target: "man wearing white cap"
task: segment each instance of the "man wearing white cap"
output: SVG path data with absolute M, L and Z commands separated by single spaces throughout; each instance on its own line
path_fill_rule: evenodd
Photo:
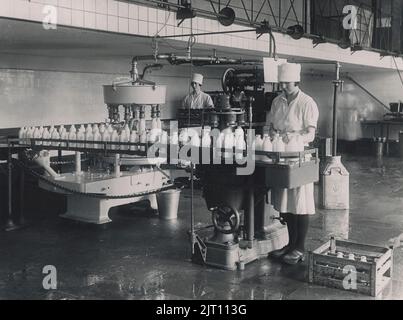
M 312 98 L 300 90 L 299 85 L 300 79 L 301 65 L 293 63 L 286 63 L 278 66 L 278 80 L 282 90 L 282 94 L 275 98 L 272 104 L 272 108 L 268 114 L 266 123 L 269 127 L 272 136 L 276 133 L 280 134 L 286 144 L 291 135 L 297 135 L 301 136 L 305 146 L 314 140 L 319 114 L 317 105 Z M 309 215 L 315 214 L 314 191 L 313 182 L 306 185 L 292 189 L 273 188 L 272 193 L 272 203 L 274 207 L 280 214 L 287 224 L 289 236 L 289 244 L 285 247 L 272 253 L 273 257 L 282 258 L 287 264 L 295 264 L 305 259 L 305 240 L 309 225 Z
M 191 86 L 193 91 L 185 97 L 182 104 L 182 107 L 188 109 L 202 109 L 209 108 L 213 107 L 213 102 L 210 96 L 202 91 L 201 87 L 203 84 L 203 75 L 194 72 L 192 79 Z

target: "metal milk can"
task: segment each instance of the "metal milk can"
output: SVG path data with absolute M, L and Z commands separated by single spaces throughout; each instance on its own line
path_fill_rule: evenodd
M 342 163 L 341 160 L 341 156 L 333 156 L 331 157 L 327 157 L 326 163 L 323 170 L 320 173 L 320 179 L 319 183 L 320 185 L 319 192 L 320 206 L 325 209 L 349 209 L 349 173 Z

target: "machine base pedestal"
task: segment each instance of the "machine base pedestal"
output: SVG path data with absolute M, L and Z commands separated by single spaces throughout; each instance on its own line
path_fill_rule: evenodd
M 119 206 L 144 200 L 149 200 L 152 209 L 157 209 L 156 204 L 155 193 L 148 196 L 120 199 L 103 199 L 91 198 L 75 195 L 67 195 L 67 212 L 60 217 L 88 223 L 99 224 L 107 223 L 112 221 L 108 215 L 109 209 Z
M 267 234 L 265 240 L 260 240 L 256 239 L 252 242 L 252 246 L 248 246 L 248 242 L 244 240 L 240 240 L 239 243 L 217 243 L 209 241 L 205 241 L 206 249 L 206 260 L 204 264 L 228 270 L 237 270 L 235 269 L 243 270 L 246 264 L 261 258 L 265 258 L 271 252 L 282 248 L 288 244 L 288 231 L 286 226 L 279 224 L 279 226 L 269 234 Z
M 93 176 L 87 174 L 77 175 L 73 173 L 66 173 L 54 179 L 54 183 L 77 192 L 69 192 L 39 180 L 39 187 L 49 191 L 65 194 L 67 198 L 67 212 L 61 216 L 61 217 L 88 223 L 101 224 L 112 222 L 108 215 L 110 208 L 119 206 L 144 200 L 149 200 L 151 209 L 157 210 L 158 206 L 155 193 L 153 193 L 126 198 L 101 198 L 86 196 L 86 193 L 105 194 L 112 196 L 127 194 L 145 193 L 156 189 L 163 188 L 167 183 L 168 177 L 160 171 L 147 169 L 148 170 L 135 172 L 125 171 L 119 176 L 102 173 L 94 173 Z

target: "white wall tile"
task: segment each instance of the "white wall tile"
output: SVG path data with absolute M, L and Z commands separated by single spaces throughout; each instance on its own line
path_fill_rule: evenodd
M 71 25 L 72 23 L 72 10 L 67 8 L 59 8 L 58 11 L 58 23 L 64 25 Z
M 211 19 L 205 19 L 205 29 L 207 32 L 211 32 L 212 30 Z
M 205 24 L 204 20 L 206 19 L 196 17 L 194 20 L 196 20 L 197 25 L 197 29 L 200 31 L 204 31 L 205 29 Z
M 91 12 L 84 12 L 84 26 L 87 28 L 95 28 L 96 26 L 96 22 L 95 13 Z
M 248 41 L 247 39 L 248 43 L 248 49 L 250 50 L 254 50 L 255 52 L 256 48 L 256 41 L 254 40 L 249 39 Z
M 205 42 L 205 36 L 203 35 L 201 36 L 197 36 L 197 43 L 202 44 L 206 43 Z
M 175 13 L 171 12 L 168 12 L 168 25 L 174 26 L 178 25 L 176 24 Z
M 84 12 L 80 10 L 72 10 L 72 25 L 78 27 L 84 27 Z
M 119 17 L 128 18 L 129 10 L 129 8 L 128 3 L 124 2 L 119 2 L 118 5 L 118 15 Z
M 72 0 L 72 8 L 75 9 L 80 10 L 84 10 L 84 0 Z
M 158 30 L 157 25 L 156 23 L 150 22 L 148 24 L 148 35 L 151 36 L 155 36 Z
M 117 16 L 118 14 L 118 3 L 114 0 L 108 0 L 108 15 L 110 15 Z
M 58 4 L 58 0 L 42 0 L 41 2 L 45 5 L 50 5 L 57 6 Z
M 107 15 L 103 14 L 96 14 L 96 28 L 99 29 L 104 30 L 108 30 L 108 19 Z
M 165 23 L 168 16 L 168 12 L 167 12 L 164 10 L 157 10 L 157 20 L 159 24 L 163 24 Z
M 30 17 L 30 7 L 28 2 L 27 1 L 15 0 L 13 1 L 14 11 L 14 16 L 17 18 L 23 19 L 27 19 L 27 21 Z
M 181 35 L 183 34 L 182 29 L 181 27 L 175 27 L 173 28 L 174 32 L 173 35 L 178 36 L 176 35 Z
M 138 28 L 139 30 L 138 24 L 138 20 L 129 19 L 129 33 L 134 34 L 138 34 Z
M 130 32 L 129 31 L 128 23 L 129 19 L 120 17 L 118 18 L 119 22 L 119 32 L 126 33 Z
M 139 20 L 146 21 L 148 21 L 148 12 L 147 8 L 143 6 L 139 6 Z
M 139 34 L 144 35 L 148 35 L 148 23 L 145 21 L 139 20 Z
M 118 17 L 112 16 L 108 16 L 108 29 L 109 31 L 118 32 Z
M 95 12 L 95 0 L 85 0 L 84 3 L 84 10 L 90 12 Z M 95 22 L 95 17 L 94 20 Z
M 157 24 L 158 31 L 157 31 L 159 36 L 163 36 L 167 35 L 167 26 L 164 26 L 164 24 Z
M 212 40 L 212 35 L 206 35 L 205 38 L 207 44 L 211 44 Z
M 30 19 L 36 21 L 43 21 L 44 15 L 42 11 L 44 7 L 43 4 L 35 3 L 31 3 L 30 6 Z
M 3 16 L 8 17 L 12 15 L 12 0 L 2 0 L 2 2 L 0 6 L 0 16 Z
M 158 22 L 157 17 L 157 10 L 154 8 L 148 8 L 148 21 L 150 22 L 154 22 L 154 23 Z
M 166 28 L 166 35 L 174 35 L 174 27 L 171 25 L 167 25 Z
M 138 12 L 139 10 L 137 5 L 133 4 L 129 4 L 129 19 L 139 20 L 138 19 Z
M 72 0 L 58 0 L 58 6 L 60 7 L 67 8 L 71 9 L 72 7 Z
M 96 0 L 95 7 L 96 13 L 100 14 L 104 14 L 104 15 L 108 13 L 108 1 L 106 0 Z
M 269 50 L 269 44 L 261 41 L 258 41 L 257 44 L 257 50 L 262 51 L 264 51 L 268 52 Z

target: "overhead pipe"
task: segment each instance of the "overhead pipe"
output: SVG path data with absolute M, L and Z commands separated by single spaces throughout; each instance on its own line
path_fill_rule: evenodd
M 177 65 L 187 63 L 195 63 L 200 65 L 204 65 L 225 64 L 262 64 L 262 60 L 249 60 L 229 58 L 225 57 L 209 56 L 192 56 L 188 55 L 184 56 L 179 56 L 173 53 L 166 53 L 162 54 L 152 55 L 134 56 L 132 59 L 132 67 L 131 74 L 133 75 L 135 72 L 137 62 L 140 61 L 152 60 L 156 61 L 161 60 L 166 60 L 173 65 Z

